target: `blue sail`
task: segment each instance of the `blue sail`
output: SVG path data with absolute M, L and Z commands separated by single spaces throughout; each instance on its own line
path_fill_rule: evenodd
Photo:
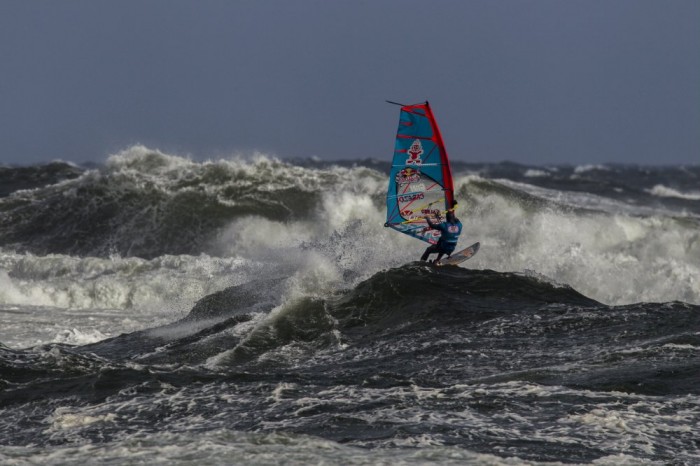
M 441 221 L 446 210 L 452 206 L 453 196 L 453 181 L 448 158 L 440 132 L 429 105 L 427 102 L 421 104 L 402 106 L 401 110 L 386 200 L 387 208 L 386 226 L 434 245 L 439 240 L 440 231 L 428 229 L 425 217 L 430 217 L 433 222 Z

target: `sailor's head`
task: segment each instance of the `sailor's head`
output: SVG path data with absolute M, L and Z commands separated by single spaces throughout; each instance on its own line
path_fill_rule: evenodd
M 451 208 L 447 210 L 446 216 L 446 220 L 451 223 L 452 223 L 456 220 L 455 211 L 455 210 L 457 206 L 458 205 L 456 200 L 452 200 Z

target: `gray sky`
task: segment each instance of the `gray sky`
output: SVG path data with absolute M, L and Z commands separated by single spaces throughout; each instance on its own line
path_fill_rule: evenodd
M 3 0 L 0 4 L 0 163 L 29 163 L 52 160 L 97 161 L 134 143 L 200 159 L 258 150 L 282 157 L 391 158 L 399 108 L 384 103 L 384 99 L 413 103 L 430 100 L 452 158 L 467 161 L 513 161 L 529 164 L 558 163 L 700 163 L 700 0 L 597 0 L 575 1 L 303 0 L 197 1 Z

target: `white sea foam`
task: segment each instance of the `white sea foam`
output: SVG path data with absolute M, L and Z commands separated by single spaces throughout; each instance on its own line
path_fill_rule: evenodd
M 546 171 L 542 170 L 534 169 L 528 169 L 524 174 L 525 177 L 530 177 L 534 178 L 541 177 L 546 177 L 550 176 L 550 173 Z
M 344 190 L 324 192 L 319 205 L 310 219 L 290 222 L 275 221 L 253 216 L 235 220 L 220 234 L 212 249 L 223 255 L 235 254 L 243 258 L 263 260 L 284 268 L 299 271 L 303 275 L 319 269 L 324 276 L 338 278 L 343 271 L 354 271 L 357 278 L 342 286 L 350 286 L 384 268 L 417 259 L 421 252 L 421 246 L 409 238 L 382 226 L 385 221 L 385 212 L 377 208 L 376 200 L 386 188 L 370 176 L 359 184 L 352 185 L 356 191 Z M 342 173 L 346 170 L 338 168 Z
M 307 465 L 311 464 L 361 466 L 371 465 L 382 466 L 415 466 L 428 464 L 478 466 L 511 466 L 532 465 L 562 466 L 560 462 L 549 462 L 525 461 L 516 457 L 501 457 L 491 454 L 473 452 L 459 447 L 428 444 L 421 445 L 421 438 L 405 447 L 396 445 L 388 448 L 365 449 L 315 437 L 285 433 L 247 433 L 223 429 L 217 429 L 204 432 L 170 432 L 147 435 L 141 434 L 130 434 L 123 440 L 97 443 L 76 442 L 78 445 L 4 447 L 0 454 L 0 462 L 11 466 L 29 464 L 73 464 L 77 463 L 177 465 L 192 464 L 204 464 Z M 633 464 L 621 462 L 618 466 Z
M 476 196 L 477 202 L 470 206 L 462 203 L 458 213 L 464 224 L 463 241 L 481 240 L 480 253 L 468 262 L 468 266 L 506 271 L 532 270 L 568 285 L 590 297 L 608 304 L 625 304 L 644 301 L 657 302 L 678 300 L 693 303 L 700 303 L 700 237 L 694 217 L 682 222 L 662 211 L 643 210 L 589 194 L 556 192 L 503 180 L 496 183 L 534 194 L 546 201 L 554 200 L 564 206 L 584 207 L 597 210 L 584 213 L 554 206 L 532 210 L 527 203 L 508 198 L 496 192 L 481 193 L 480 178 L 468 177 L 457 180 L 460 192 Z
M 0 342 L 12 347 L 24 347 L 53 342 L 73 344 L 87 344 L 124 332 L 128 332 L 171 322 L 185 315 L 200 298 L 230 286 L 237 285 L 249 280 L 249 274 L 257 274 L 259 263 L 238 258 L 218 258 L 207 256 L 164 256 L 151 260 L 135 258 L 81 258 L 62 255 L 37 256 L 0 251 L 0 310 L 6 310 L 6 315 L 11 316 L 0 329 Z M 10 308 L 18 309 L 9 313 Z
M 109 258 L 79 257 L 54 254 L 43 256 L 0 251 L 0 305 L 21 305 L 48 306 L 71 309 L 118 309 L 137 308 L 141 310 L 158 309 L 167 306 L 180 311 L 188 310 L 194 301 L 200 298 L 205 293 L 215 291 L 225 286 L 240 283 L 251 264 L 238 258 L 215 258 L 204 255 L 198 256 L 162 256 L 151 260 L 114 257 Z
M 96 329 L 81 330 L 76 328 L 72 328 L 57 333 L 52 342 L 57 343 L 63 343 L 73 345 L 84 345 L 97 342 L 107 338 L 109 336 Z
M 497 179 L 497 183 L 523 192 L 544 200 L 558 203 L 563 206 L 599 210 L 613 214 L 620 214 L 654 216 L 655 215 L 664 216 L 668 215 L 698 217 L 688 213 L 671 211 L 661 207 L 630 204 L 616 199 L 612 199 L 607 197 L 585 192 L 571 191 L 564 191 L 546 188 L 526 183 L 518 182 L 505 179 Z M 467 182 L 470 178 L 465 178 L 461 180 Z
M 679 191 L 675 189 L 667 187 L 663 185 L 657 184 L 653 188 L 646 191 L 655 196 L 661 197 L 672 198 L 684 199 L 689 200 L 700 200 L 700 191 L 693 191 L 685 193 Z
M 99 422 L 113 422 L 117 417 L 114 413 L 110 413 L 94 416 L 85 414 L 71 407 L 57 407 L 47 421 L 51 424 L 50 430 L 59 430 L 76 428 L 80 428 Z
M 597 164 L 586 164 L 584 165 L 580 165 L 576 167 L 575 166 L 574 172 L 575 174 L 579 174 L 595 170 L 607 171 L 610 169 L 609 168 L 603 165 Z

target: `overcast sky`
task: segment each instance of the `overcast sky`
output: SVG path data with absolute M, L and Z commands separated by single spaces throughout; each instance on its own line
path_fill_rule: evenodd
M 452 159 L 475 162 L 508 160 L 528 164 L 565 163 L 700 163 L 700 0 L 658 0 L 570 1 L 308 0 L 192 1 L 4 0 L 0 1 L 0 163 L 30 163 L 53 160 L 96 161 L 136 143 L 197 159 L 215 158 L 258 150 L 281 157 L 364 158 L 391 159 L 399 109 L 383 102 L 386 98 L 407 104 L 430 100 Z

